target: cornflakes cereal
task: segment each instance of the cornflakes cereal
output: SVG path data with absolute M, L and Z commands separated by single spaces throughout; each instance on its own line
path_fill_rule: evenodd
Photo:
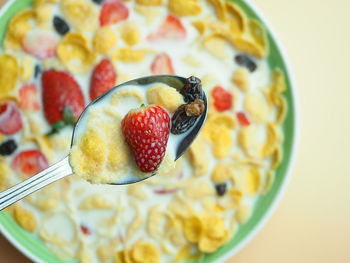
M 133 246 L 131 250 L 131 256 L 132 260 L 136 263 L 155 263 L 159 262 L 160 255 L 159 252 L 158 248 L 152 243 L 146 242 L 138 242 L 133 245 Z
M 201 220 L 198 217 L 194 216 L 193 216 L 186 219 L 185 218 L 184 227 L 184 232 L 186 237 L 190 242 L 194 242 L 195 243 L 199 241 L 202 232 L 202 228 L 203 228 Z
M 250 35 L 254 42 L 263 50 L 265 54 L 267 53 L 268 45 L 267 39 L 266 32 L 262 25 L 259 21 L 252 19 L 250 19 L 248 23 L 248 27 L 249 29 Z
M 200 259 L 201 258 L 201 254 L 197 249 L 193 254 L 194 247 L 190 245 L 185 245 L 177 254 L 175 258 L 175 262 L 176 260 L 177 262 L 183 260 L 196 261 Z
M 36 203 L 36 206 L 40 209 L 44 211 L 52 210 L 56 208 L 58 206 L 58 202 L 57 199 L 53 198 L 47 198 L 43 199 L 39 199 Z
M 214 168 L 211 174 L 211 179 L 215 184 L 224 182 L 231 178 L 233 178 L 234 170 L 234 165 L 231 163 L 218 163 Z
M 212 147 L 212 151 L 215 157 L 219 159 L 225 158 L 225 157 L 229 156 L 230 153 L 232 149 L 233 139 L 231 135 L 231 133 L 229 129 L 223 126 L 219 126 L 214 132 L 214 137 L 215 139 L 211 142 L 213 143 Z
M 200 66 L 201 63 L 200 62 L 197 58 L 190 54 L 186 55 L 183 59 L 183 61 L 188 65 L 193 67 L 197 67 Z
M 142 5 L 157 6 L 162 5 L 163 0 L 136 0 L 136 3 Z
M 21 43 L 22 39 L 26 33 L 30 30 L 31 26 L 30 25 L 30 21 L 35 18 L 35 12 L 32 10 L 23 10 L 15 15 L 11 20 L 8 25 L 6 35 L 5 34 L 4 47 L 5 49 L 9 49 L 20 50 L 21 48 Z
M 231 209 L 236 207 L 239 206 L 243 198 L 243 192 L 238 189 L 236 189 L 232 188 L 228 190 L 226 195 L 225 198 L 221 199 L 218 204 L 218 205 L 224 209 Z
M 22 58 L 20 62 L 19 72 L 19 76 L 22 82 L 27 82 L 32 78 L 34 70 L 34 63 L 32 58 L 28 56 L 26 56 Z
M 153 22 L 153 21 L 159 14 L 160 13 L 159 10 L 154 10 L 152 7 L 140 5 L 135 5 L 134 10 L 135 8 L 135 11 L 145 16 L 147 24 L 149 24 Z
M 129 226 L 126 237 L 126 240 L 130 240 L 135 233 L 137 231 L 140 229 L 143 223 L 143 219 L 141 215 L 138 207 L 136 203 L 134 202 L 132 202 L 132 205 L 135 210 L 135 215 L 130 225 Z
M 213 55 L 220 59 L 223 59 L 227 57 L 227 53 L 225 51 L 227 47 L 227 41 L 223 38 L 219 36 L 211 35 L 204 40 L 204 45 L 209 52 Z
M 246 176 L 246 190 L 248 194 L 253 195 L 257 194 L 259 191 L 261 184 L 261 176 L 259 168 L 253 167 L 249 169 Z
M 259 123 L 266 122 L 269 111 L 268 113 L 268 107 L 266 102 L 263 97 L 259 96 L 258 94 L 252 93 L 248 94 L 244 100 L 243 106 L 246 111 L 251 119 L 256 122 Z
M 130 46 L 136 45 L 140 40 L 140 33 L 138 28 L 136 24 L 134 23 L 128 22 L 130 23 L 124 23 L 119 29 L 119 30 L 121 37 L 125 43 L 126 43 Z
M 176 89 L 166 85 L 155 85 L 147 90 L 146 97 L 150 105 L 151 104 L 159 105 L 161 106 L 168 110 L 170 113 L 174 113 L 178 107 L 184 104 L 183 96 L 179 93 Z
M 3 186 L 4 185 L 6 181 L 10 171 L 10 167 L 5 163 L 2 162 L 0 158 L 0 186 Z
M 201 5 L 199 0 L 168 0 L 168 5 L 169 11 L 180 17 L 185 16 L 192 16 L 199 15 L 202 11 Z
M 0 98 L 3 97 L 8 96 L 10 92 L 14 89 L 17 82 L 18 74 L 19 74 L 18 63 L 16 59 L 12 56 L 7 54 L 3 54 L 1 55 L 0 56 L 0 87 L 1 85 L 0 94 Z
M 115 33 L 110 27 L 106 26 L 102 27 L 100 27 L 96 32 L 93 39 L 93 42 L 92 42 L 94 50 L 98 52 L 98 53 L 105 54 L 105 55 L 110 53 L 117 42 L 117 38 Z
M 97 250 L 97 255 L 100 261 L 105 262 L 112 261 L 115 255 L 115 250 L 116 250 L 115 246 L 109 244 L 106 244 L 99 246 Z
M 78 32 L 88 31 L 89 32 L 94 31 L 98 27 L 98 23 L 99 13 L 95 6 L 91 3 L 83 0 L 61 0 L 61 8 L 62 12 L 67 19 L 73 26 Z
M 212 142 L 214 142 L 217 138 L 217 132 L 220 127 L 223 127 L 227 129 L 231 130 L 235 129 L 236 126 L 234 118 L 230 114 L 226 113 L 216 113 L 214 114 L 210 114 L 205 124 L 203 129 L 203 133 L 206 139 Z
M 247 24 L 247 20 L 246 16 L 242 10 L 234 3 L 230 1 L 225 1 L 225 4 L 227 12 L 227 21 L 232 31 L 239 35 L 243 34 L 246 30 Z
M 224 21 L 226 20 L 226 15 L 227 11 L 226 8 L 225 1 L 221 0 L 208 0 L 208 2 L 214 6 L 216 13 L 217 16 L 219 20 Z
M 111 100 L 111 104 L 115 106 L 124 98 L 131 98 L 136 99 L 139 103 L 143 103 L 142 102 L 144 98 L 142 94 L 136 91 L 124 90 L 119 90 L 121 91 L 116 91 L 112 96 Z
M 134 196 L 136 198 L 141 201 L 146 199 L 147 197 L 146 193 L 143 190 L 142 184 L 138 183 L 140 184 L 132 184 L 128 186 L 128 195 Z
M 262 156 L 266 157 L 272 154 L 277 144 L 278 140 L 278 136 L 276 127 L 271 123 L 269 122 L 266 127 L 267 129 L 267 138 L 265 143 L 262 148 Z
M 113 59 L 121 61 L 125 63 L 133 63 L 140 62 L 145 59 L 146 55 L 150 53 L 153 53 L 153 51 L 149 49 L 140 49 L 136 50 L 129 48 L 120 48 L 118 49 L 117 49 L 113 56 Z
M 58 70 L 56 71 L 61 71 L 65 70 L 65 69 L 61 62 L 56 58 L 46 58 L 48 59 L 44 59 L 42 65 L 44 70 L 53 69 Z
M 253 42 L 250 40 L 245 39 L 241 37 L 227 36 L 229 37 L 227 37 L 236 49 L 248 55 L 254 56 L 261 59 L 265 57 L 267 55 L 266 50 L 263 49 L 254 42 Z
M 280 146 L 279 146 L 275 148 L 272 154 L 272 162 L 270 168 L 270 169 L 274 170 L 277 169 L 280 164 L 282 160 L 282 151 Z
M 95 54 L 87 47 L 87 42 L 85 38 L 81 34 L 77 33 L 67 33 L 59 43 L 57 47 L 57 54 L 60 59 L 67 68 L 73 73 L 86 73 L 91 68 L 93 63 L 95 62 L 96 58 Z
M 192 184 L 185 188 L 184 193 L 185 197 L 189 198 L 190 199 L 198 200 L 204 198 L 204 197 L 213 196 L 215 195 L 215 192 L 213 188 L 206 183 L 205 182 L 201 182 L 198 184 L 196 184 L 196 191 L 193 190 L 193 184 Z
M 241 69 L 235 71 L 231 80 L 242 92 L 248 92 L 249 90 L 249 84 L 248 73 L 245 71 Z
M 101 209 L 110 209 L 114 208 L 114 205 L 107 200 L 102 196 L 98 195 L 100 194 L 95 194 L 84 199 L 80 205 L 79 204 L 79 208 L 84 210 Z
M 235 218 L 238 223 L 242 224 L 246 222 L 249 218 L 251 216 L 251 212 L 250 207 L 243 205 L 242 205 L 238 207 L 235 214 Z
M 13 211 L 14 217 L 18 224 L 26 230 L 30 232 L 34 232 L 36 230 L 37 226 L 37 222 L 35 217 L 34 214 L 20 206 L 21 205 L 15 205 Z
M 201 135 L 199 135 L 192 144 L 189 149 L 190 159 L 192 164 L 194 168 L 194 175 L 197 176 L 201 176 L 207 172 L 208 168 L 208 161 L 209 163 L 208 157 L 206 153 L 206 146 Z
M 42 25 L 47 23 L 51 20 L 52 14 L 52 9 L 50 5 L 46 4 L 41 4 L 43 5 L 39 5 L 35 10 L 35 12 L 37 23 L 38 23 L 41 28 L 42 26 Z
M 196 28 L 200 35 L 203 35 L 207 27 L 206 23 L 204 21 L 200 20 L 194 20 L 196 21 L 192 21 L 192 25 Z

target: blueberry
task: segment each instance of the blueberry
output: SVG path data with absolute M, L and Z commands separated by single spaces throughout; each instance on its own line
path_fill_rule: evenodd
M 1 144 L 0 145 L 0 155 L 7 156 L 5 155 L 10 155 L 17 149 L 17 145 L 15 141 L 12 139 L 6 141 Z
M 246 67 L 250 72 L 254 72 L 256 70 L 257 66 L 253 59 L 243 54 L 240 54 L 235 57 L 235 59 L 236 63 L 241 66 Z
M 220 183 L 215 185 L 216 191 L 219 196 L 223 196 L 226 192 L 227 187 L 226 183 Z
M 61 18 L 57 16 L 54 16 L 53 23 L 54 26 L 57 32 L 61 35 L 65 35 L 70 29 L 67 23 Z
M 35 67 L 34 76 L 36 79 L 38 77 L 41 72 L 41 68 L 40 65 L 37 64 Z

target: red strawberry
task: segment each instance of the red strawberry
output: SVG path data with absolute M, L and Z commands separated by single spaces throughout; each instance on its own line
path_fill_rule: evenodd
M 5 102 L 5 103 L 0 104 L 0 133 L 7 135 L 11 135 L 21 130 L 22 126 L 21 114 L 14 104 L 14 103 L 9 102 Z
M 35 84 L 33 83 L 31 84 L 24 84 L 19 91 L 19 97 L 20 101 L 19 102 L 19 106 L 21 109 L 28 110 L 33 110 L 35 111 L 40 110 L 40 105 L 38 99 L 38 91 Z
M 132 110 L 122 119 L 122 130 L 136 162 L 142 172 L 155 172 L 164 158 L 169 135 L 170 125 L 170 118 L 167 112 L 161 107 L 157 105 L 151 105 L 147 107 L 141 107 L 140 109 Z
M 181 21 L 181 20 L 176 17 L 172 15 L 168 15 L 165 20 L 160 26 L 157 31 L 147 36 L 147 40 L 152 41 L 154 41 L 164 39 L 179 41 L 184 40 L 186 37 L 186 30 Z
M 153 61 L 151 65 L 151 70 L 152 74 L 156 75 L 169 74 L 175 74 L 175 72 L 173 68 L 171 59 L 166 53 L 162 53 L 158 55 L 157 55 Z
M 48 166 L 48 162 L 46 158 L 40 151 L 36 150 L 26 150 L 28 151 L 23 151 L 16 155 L 11 164 L 12 169 L 21 174 L 28 177 L 32 176 L 47 168 Z
M 55 56 L 56 52 L 56 48 L 58 40 L 55 34 L 49 31 L 46 31 L 38 29 L 35 29 L 30 31 L 26 34 L 22 40 L 22 47 L 25 52 L 30 54 L 34 56 L 39 59 L 43 59 Z
M 85 108 L 84 97 L 82 92 L 77 82 L 68 73 L 64 72 L 57 71 L 52 69 L 47 71 L 43 72 L 42 77 L 42 94 L 45 117 L 52 124 L 59 121 L 63 120 L 63 112 L 64 108 L 69 108 L 72 112 L 75 119 L 77 119 Z
M 109 59 L 103 59 L 95 68 L 92 75 L 91 79 L 90 88 L 90 99 L 93 100 L 95 99 L 102 94 L 115 86 L 117 75 L 113 66 Z
M 231 109 L 232 105 L 232 94 L 228 91 L 223 88 L 224 87 L 219 86 L 215 86 L 211 93 L 212 96 L 214 100 L 214 105 L 217 111 L 223 111 Z
M 247 117 L 245 113 L 241 112 L 239 112 L 236 114 L 239 122 L 242 126 L 249 126 L 250 124 L 250 122 Z
M 127 19 L 129 14 L 129 11 L 127 7 L 122 0 L 108 0 L 106 1 L 105 1 L 101 8 L 100 16 L 99 18 L 101 27 L 102 26 L 115 24 L 119 22 Z

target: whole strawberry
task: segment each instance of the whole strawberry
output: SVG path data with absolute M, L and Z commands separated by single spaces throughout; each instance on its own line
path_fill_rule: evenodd
M 155 105 L 151 105 L 147 107 L 142 106 L 138 109 L 129 111 L 122 121 L 122 130 L 125 138 L 130 148 L 136 162 L 136 163 L 142 172 L 153 172 L 157 170 L 165 155 L 167 143 L 168 142 L 170 127 L 170 118 L 167 112 L 161 106 Z

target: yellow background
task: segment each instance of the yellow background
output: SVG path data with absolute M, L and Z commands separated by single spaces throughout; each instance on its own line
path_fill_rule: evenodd
M 350 263 L 350 120 L 350 0 L 252 0 L 271 24 L 287 53 L 295 76 L 297 93 L 299 101 L 300 133 L 296 165 L 293 170 L 292 180 L 277 210 L 267 224 L 252 242 L 233 258 L 228 263 L 320 263 L 327 262 Z M 4 238 L 0 236 L 0 246 L 1 262 L 29 262 L 10 245 Z

